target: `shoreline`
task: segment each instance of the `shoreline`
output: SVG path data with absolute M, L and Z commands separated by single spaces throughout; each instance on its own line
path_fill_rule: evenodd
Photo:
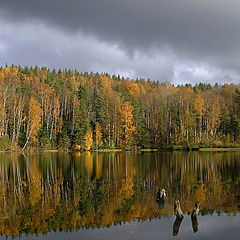
M 104 153 L 123 152 L 130 152 L 134 153 L 143 152 L 189 152 L 193 151 L 200 152 L 240 152 L 240 148 L 195 148 L 191 149 L 187 148 L 162 148 L 160 149 L 154 148 L 150 149 L 135 149 L 131 150 L 117 149 L 103 149 L 87 151 L 78 151 L 69 149 L 65 150 L 59 149 L 37 149 L 31 150 L 33 149 L 28 150 L 20 151 L 22 150 L 8 151 L 10 150 L 3 151 L 5 150 L 0 151 L 0 153 L 34 153 L 32 152 L 39 153 L 78 153 L 78 152 L 82 153 L 86 152 L 97 153 Z

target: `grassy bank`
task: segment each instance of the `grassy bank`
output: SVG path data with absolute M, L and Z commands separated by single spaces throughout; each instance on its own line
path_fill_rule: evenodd
M 193 149 L 178 147 L 170 147 L 172 148 L 168 148 L 156 149 L 157 148 L 149 149 L 105 149 L 91 150 L 90 152 L 106 153 L 117 152 L 164 152 L 173 152 L 178 151 L 176 152 L 191 151 L 210 152 L 240 152 L 240 148 L 202 148 L 196 149 L 198 148 Z M 30 148 L 32 149 L 27 149 L 23 151 L 19 150 L 5 150 L 0 151 L 0 153 L 4 153 L 21 152 L 26 152 L 24 153 L 31 152 L 42 152 L 47 153 L 66 152 L 86 152 L 84 151 L 76 151 L 69 149 L 51 149 L 33 148 L 35 149 Z
M 119 149 L 99 149 L 97 150 L 92 151 L 94 152 L 120 152 L 123 150 Z
M 240 151 L 240 148 L 201 148 L 198 150 L 204 152 L 213 151 L 221 152 L 236 151 Z

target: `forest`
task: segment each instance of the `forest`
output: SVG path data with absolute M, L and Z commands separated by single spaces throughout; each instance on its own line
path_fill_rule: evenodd
M 54 149 L 84 151 L 107 149 L 137 150 L 144 149 L 197 149 L 203 147 L 240 147 L 240 85 L 228 84 L 221 85 L 217 84 L 213 85 L 200 83 L 193 86 L 189 84 L 176 86 L 166 81 L 162 82 L 140 79 L 134 80 L 104 73 L 82 73 L 75 70 L 50 70 L 44 67 L 30 67 L 10 66 L 0 67 L 0 151 L 15 151 L 29 149 Z

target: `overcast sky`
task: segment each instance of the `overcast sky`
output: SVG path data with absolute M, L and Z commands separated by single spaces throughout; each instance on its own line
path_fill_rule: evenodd
M 52 68 L 72 68 L 80 71 L 107 72 L 133 78 L 148 78 L 161 81 L 169 81 L 176 84 L 181 83 L 192 83 L 201 82 L 218 83 L 231 82 L 240 83 L 240 0 L 83 0 L 0 0 L 0 65 L 11 64 L 33 66 L 37 65 Z

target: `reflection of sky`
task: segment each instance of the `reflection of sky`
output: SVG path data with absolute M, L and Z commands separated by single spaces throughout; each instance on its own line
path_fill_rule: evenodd
M 47 235 L 39 235 L 37 239 L 46 239 L 48 240 L 53 239 L 57 239 L 61 240 L 66 239 L 76 240 L 74 239 L 89 240 L 106 240 L 110 239 L 119 240 L 131 240 L 136 239 L 149 240 L 162 239 L 160 240 L 177 239 L 195 239 L 202 240 L 200 239 L 209 240 L 220 240 L 218 239 L 238 240 L 240 232 L 240 215 L 236 216 L 231 216 L 223 215 L 219 216 L 215 215 L 201 216 L 198 217 L 198 226 L 199 230 L 197 233 L 193 233 L 191 221 L 191 216 L 185 216 L 183 220 L 177 237 L 172 237 L 172 227 L 176 217 L 173 216 L 169 218 L 163 218 L 159 220 L 140 222 L 135 222 L 123 224 L 122 226 L 113 226 L 109 228 L 93 229 L 76 231 L 67 233 L 51 233 Z M 23 237 L 20 239 L 36 239 L 35 235 L 34 237 Z

